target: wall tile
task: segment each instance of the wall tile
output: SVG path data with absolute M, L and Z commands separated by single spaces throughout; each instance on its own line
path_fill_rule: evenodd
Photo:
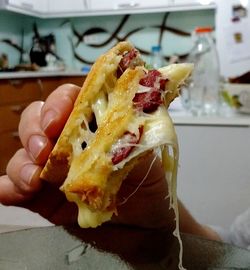
M 84 66 L 93 62 L 97 56 L 104 52 L 112 46 L 118 41 L 126 37 L 137 47 L 142 50 L 146 62 L 152 46 L 159 43 L 161 28 L 164 29 L 162 33 L 161 44 L 166 59 L 174 54 L 182 56 L 186 55 L 190 50 L 192 46 L 191 32 L 196 26 L 205 25 L 209 25 L 214 26 L 214 10 L 202 10 L 198 11 L 172 12 L 168 14 L 164 13 L 144 14 L 132 15 L 125 17 L 125 15 L 90 17 L 82 17 L 67 19 L 39 19 L 28 16 L 19 15 L 8 12 L 0 12 L 0 40 L 6 39 L 10 39 L 21 47 L 22 30 L 25 34 L 24 45 L 24 49 L 28 55 L 32 44 L 33 28 L 33 24 L 36 23 L 40 34 L 43 35 L 54 34 L 56 38 L 56 51 L 58 55 L 62 57 L 67 66 L 71 68 L 80 69 Z M 0 53 L 7 53 L 9 57 L 9 61 L 11 66 L 17 65 L 21 54 L 13 47 L 3 42 L 0 42 Z M 112 39 L 110 38 L 124 19 L 125 21 L 120 30 L 116 33 Z M 92 32 L 97 32 L 93 37 L 88 36 Z M 83 38 L 79 40 L 74 31 Z M 83 60 L 83 61 L 77 60 L 74 54 Z M 88 41 L 93 41 L 95 44 L 87 44 Z

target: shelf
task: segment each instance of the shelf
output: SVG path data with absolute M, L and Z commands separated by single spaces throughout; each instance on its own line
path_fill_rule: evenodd
M 201 10 L 216 9 L 216 4 L 200 5 L 202 4 L 193 4 L 195 5 L 189 4 L 191 5 L 171 5 L 163 7 L 144 8 L 124 9 L 102 10 L 89 10 L 70 12 L 65 12 L 55 13 L 57 12 L 50 13 L 40 12 L 33 10 L 28 10 L 20 9 L 17 7 L 6 5 L 0 5 L 0 9 L 10 11 L 27 15 L 37 17 L 44 19 L 53 18 L 75 17 L 79 17 L 102 16 L 112 15 L 131 14 L 137 14 L 154 13 L 171 12 L 184 11 Z
M 170 111 L 169 113 L 175 125 L 181 125 L 202 126 L 235 126 L 250 127 L 250 114 L 245 114 L 233 113 L 233 111 L 230 115 L 226 116 L 214 115 L 216 116 L 194 116 L 190 113 L 185 111 Z
M 47 77 L 58 77 L 77 76 L 85 76 L 88 74 L 80 71 L 70 71 L 64 70 L 66 71 L 32 71 L 14 72 L 0 72 L 0 80 L 3 79 L 17 79 L 28 78 Z

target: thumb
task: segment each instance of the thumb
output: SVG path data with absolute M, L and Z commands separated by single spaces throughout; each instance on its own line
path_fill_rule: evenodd
M 54 91 L 52 93 L 47 99 L 44 104 L 41 113 L 41 125 L 42 129 L 46 135 L 50 138 L 57 138 L 60 134 L 73 108 L 76 99 L 80 91 L 80 87 L 72 84 L 66 84 L 59 87 Z

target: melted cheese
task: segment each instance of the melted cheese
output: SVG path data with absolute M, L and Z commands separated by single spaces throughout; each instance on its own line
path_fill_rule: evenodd
M 166 177 L 168 184 L 170 203 L 170 207 L 174 209 L 176 220 L 176 228 L 174 234 L 177 238 L 180 244 L 180 252 L 179 269 L 184 269 L 182 265 L 182 261 L 183 251 L 179 228 L 179 215 L 178 211 L 177 190 L 177 177 L 178 159 L 179 155 L 177 138 L 173 124 L 171 119 L 165 107 L 160 105 L 155 113 L 146 116 L 142 116 L 134 119 L 134 123 L 130 125 L 138 129 L 138 122 L 144 122 L 144 133 L 138 145 L 135 145 L 135 147 L 131 154 L 125 159 L 121 162 L 115 165 L 114 166 L 114 170 L 120 169 L 128 162 L 134 157 L 148 150 L 152 149 L 156 149 L 161 146 L 161 151 L 158 155 L 160 156 L 165 172 Z M 169 154 L 172 153 L 172 156 Z
M 178 141 L 172 121 L 164 105 L 160 105 L 155 112 L 149 114 L 141 113 L 135 113 L 128 126 L 127 125 L 127 130 L 137 135 L 139 126 L 143 124 L 143 134 L 138 145 L 137 143 L 129 156 L 116 165 L 113 165 L 113 171 L 116 172 L 124 168 L 127 163 L 145 151 L 161 149 L 156 154 L 161 158 L 168 184 L 170 201 L 170 205 L 174 210 L 176 218 L 176 227 L 174 234 L 178 239 L 180 243 L 180 259 L 179 268 L 184 269 L 182 266 L 182 244 L 179 229 L 179 220 L 176 185 L 178 161 L 179 152 L 178 151 Z M 82 202 L 79 196 L 73 193 L 67 192 L 66 195 L 68 200 L 73 201 L 77 204 L 79 209 L 78 220 L 79 225 L 84 228 L 89 227 L 96 227 L 106 221 L 110 220 L 113 214 L 113 211 L 93 210 L 86 203 Z M 178 87 L 182 84 L 192 71 L 193 66 L 188 64 L 181 64 L 179 65 L 173 65 L 160 69 L 160 71 L 168 80 L 167 89 L 173 96 L 169 96 L 171 101 L 178 93 Z M 95 102 L 91 105 L 97 119 L 98 127 L 108 109 L 109 105 L 116 101 L 113 93 L 109 93 L 108 99 L 102 91 L 98 96 Z M 93 134 L 89 129 L 87 123 L 85 123 L 86 129 L 79 131 L 80 138 L 86 137 L 90 141 Z M 79 140 L 72 142 L 74 154 L 78 154 L 82 151 L 79 147 Z M 141 93 L 149 90 L 147 87 L 138 87 L 137 92 Z M 126 146 L 126 141 L 121 141 L 117 147 Z M 112 151 L 112 148 L 108 154 L 110 159 Z M 115 114 L 119 115 L 119 110 Z M 99 153 L 92 153 L 97 155 Z
M 93 103 L 92 108 L 96 118 L 97 125 L 98 125 L 102 122 L 101 121 L 105 115 L 108 105 L 108 101 L 106 96 L 104 92 L 102 92 L 104 91 L 100 92 L 95 102 Z
M 77 205 L 79 210 L 78 215 L 78 224 L 83 228 L 87 228 L 91 227 L 94 228 L 107 221 L 111 219 L 113 212 L 109 211 L 103 212 L 105 211 L 96 211 L 98 210 L 93 211 L 88 205 L 81 201 L 78 195 L 71 193 L 67 193 L 66 196 L 68 201 L 75 202 Z
M 135 147 L 128 157 L 123 160 L 119 163 L 113 166 L 113 169 L 116 170 L 121 169 L 128 162 L 133 158 L 148 150 L 153 149 L 161 145 L 167 144 L 172 145 L 176 144 L 176 137 L 172 131 L 172 125 L 173 127 L 172 121 L 165 107 L 163 105 L 158 107 L 158 109 L 154 113 L 135 117 L 129 126 L 129 130 L 134 133 L 138 130 L 138 126 L 142 124 L 144 127 L 143 134 L 139 143 L 135 145 Z

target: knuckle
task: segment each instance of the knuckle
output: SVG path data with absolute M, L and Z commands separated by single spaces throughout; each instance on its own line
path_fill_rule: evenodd
M 23 148 L 20 149 L 19 148 L 9 161 L 6 168 L 6 172 L 9 177 L 11 177 L 13 173 L 14 170 L 15 172 L 17 167 L 20 163 L 20 157 L 24 156 L 26 154 L 26 150 Z
M 37 110 L 37 109 L 42 107 L 44 103 L 43 101 L 35 101 L 31 103 L 22 111 L 21 116 L 20 124 L 24 119 L 25 121 L 25 119 L 32 111 Z

